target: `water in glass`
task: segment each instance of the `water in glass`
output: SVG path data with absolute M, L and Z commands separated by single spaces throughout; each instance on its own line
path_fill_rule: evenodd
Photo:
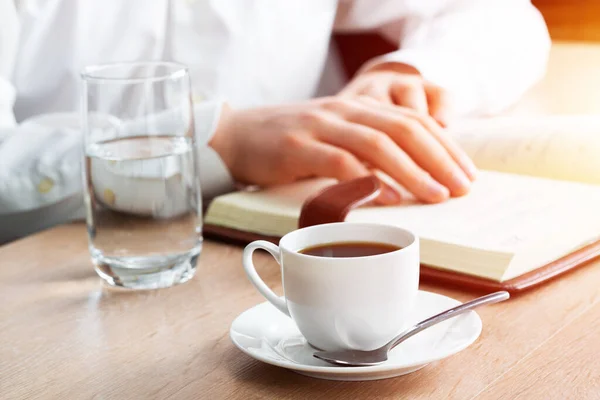
M 85 157 L 85 172 L 87 217 L 90 251 L 98 274 L 111 284 L 136 288 L 152 288 L 165 287 L 186 281 L 193 276 L 197 258 L 200 252 L 202 243 L 201 226 L 201 195 L 196 170 L 193 144 L 186 135 L 155 135 L 119 138 L 91 144 L 87 147 Z

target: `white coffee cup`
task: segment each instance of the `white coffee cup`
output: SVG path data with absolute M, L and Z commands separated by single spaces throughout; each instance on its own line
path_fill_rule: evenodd
M 417 237 L 407 230 L 385 225 L 343 222 L 313 226 L 293 231 L 282 238 L 278 246 L 266 241 L 254 241 L 243 250 L 243 266 L 251 282 L 265 298 L 283 313 L 292 318 L 305 338 L 313 347 L 323 350 L 355 349 L 362 350 L 372 350 L 385 344 L 406 327 L 417 295 L 419 279 L 419 242 Z M 314 246 L 339 242 L 372 242 L 399 246 L 401 249 L 378 255 L 342 258 L 322 257 L 303 254 L 298 251 Z M 252 261 L 253 251 L 263 249 L 270 253 L 281 266 L 285 297 L 280 298 L 264 283 L 257 273 Z

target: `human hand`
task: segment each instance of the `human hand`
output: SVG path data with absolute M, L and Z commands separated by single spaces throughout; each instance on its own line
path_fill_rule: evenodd
M 425 80 L 414 67 L 405 64 L 395 63 L 383 63 L 356 75 L 348 85 L 338 95 L 345 97 L 367 96 L 387 104 L 393 104 L 410 108 L 421 113 L 431 115 L 441 126 L 446 126 L 451 114 L 451 109 L 447 93 L 440 87 Z
M 306 177 L 321 176 L 347 180 L 370 174 L 369 168 L 379 169 L 398 182 L 419 199 L 426 202 L 441 202 L 451 195 L 458 196 L 466 193 L 475 174 L 475 168 L 470 160 L 445 134 L 434 120 L 413 110 L 381 103 L 369 98 L 347 99 L 332 97 L 312 100 L 297 104 L 242 110 L 225 109 L 216 132 L 210 144 L 220 155 L 234 178 L 239 182 L 264 186 L 292 182 Z M 379 200 L 386 205 L 400 202 L 399 194 L 387 185 Z

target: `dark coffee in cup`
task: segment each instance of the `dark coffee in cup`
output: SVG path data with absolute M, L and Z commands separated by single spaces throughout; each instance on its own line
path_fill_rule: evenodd
M 337 242 L 335 243 L 321 244 L 300 250 L 299 253 L 313 256 L 324 257 L 339 258 L 362 257 L 383 254 L 402 249 L 401 247 L 394 245 L 384 243 L 372 242 Z

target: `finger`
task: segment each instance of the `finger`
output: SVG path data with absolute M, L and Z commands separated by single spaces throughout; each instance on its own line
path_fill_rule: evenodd
M 459 165 L 472 182 L 475 180 L 477 175 L 477 168 L 469 156 L 464 151 L 432 117 L 415 112 L 411 110 L 403 110 L 403 113 L 419 121 L 436 139 L 446 150 L 457 164 Z
M 475 181 L 477 174 L 477 168 L 470 158 L 460 147 L 455 141 L 451 139 L 443 128 L 431 117 L 403 107 L 383 105 L 377 103 L 371 99 L 367 98 L 359 98 L 363 103 L 386 109 L 390 112 L 409 116 L 419 121 L 441 144 L 466 174 L 471 181 Z
M 372 174 L 358 159 L 349 152 L 341 148 L 322 142 L 312 140 L 303 145 L 304 152 L 297 154 L 300 158 L 304 158 L 304 162 L 311 166 L 312 175 L 335 178 L 341 181 L 354 179 Z M 398 204 L 401 200 L 400 194 L 391 187 L 382 182 L 382 191 L 375 201 L 376 204 L 383 205 L 389 205 Z
M 366 97 L 384 104 L 393 104 L 388 85 L 386 84 L 375 84 L 373 83 L 359 90 L 351 87 L 347 87 L 340 92 L 339 97 L 350 98 Z
M 386 206 L 387 205 L 396 205 L 400 203 L 402 199 L 399 193 L 389 186 L 382 183 L 380 195 L 374 200 L 374 204 Z
M 424 86 L 430 115 L 445 128 L 448 124 L 451 112 L 450 100 L 446 91 L 439 86 L 426 82 Z
M 381 189 L 380 193 L 378 197 L 366 203 L 365 202 L 365 206 L 386 206 L 397 205 L 401 203 L 403 199 L 401 194 L 391 186 L 380 180 Z
M 343 148 L 350 152 L 360 159 L 365 160 L 371 165 L 383 171 L 401 184 L 416 196 L 420 200 L 433 203 L 442 201 L 448 198 L 449 190 L 437 182 L 419 166 L 385 134 L 369 127 L 350 122 L 339 118 L 329 118 L 321 120 L 321 124 L 316 131 L 319 139 L 335 146 Z
M 294 135 L 286 138 L 286 148 L 290 151 L 291 159 L 289 163 L 295 170 L 297 174 L 304 177 L 317 176 L 334 178 L 340 181 L 349 180 L 373 174 L 369 167 L 360 161 L 353 155 L 349 152 L 341 148 L 319 141 L 311 137 Z M 378 204 L 385 205 L 398 204 L 401 200 L 401 196 L 394 188 L 388 185 L 377 175 L 383 185 L 382 191 L 375 201 Z
M 384 104 L 393 105 L 393 101 L 388 87 L 385 85 L 372 85 L 364 91 L 364 93 L 359 97 L 366 97 L 377 101 Z
M 429 112 L 427 98 L 422 82 L 416 79 L 411 81 L 399 80 L 391 84 L 390 89 L 391 96 L 394 104 L 410 108 L 418 112 L 426 114 Z
M 293 148 L 292 156 L 294 160 L 294 164 L 306 171 L 308 175 L 334 178 L 340 180 L 348 180 L 364 176 L 369 175 L 369 171 L 356 157 L 346 150 L 319 141 L 312 138 L 306 138 L 299 137 L 295 139 L 296 143 L 292 146 Z
M 464 150 L 448 135 L 446 130 L 440 127 L 437 123 L 427 116 L 420 115 L 416 115 L 415 118 L 420 121 L 423 126 L 430 131 L 439 143 L 443 146 L 453 159 L 461 168 L 472 182 L 476 179 L 478 170 L 474 163 Z
M 435 137 L 430 134 L 418 120 L 405 116 L 392 113 L 381 107 L 369 107 L 357 102 L 345 102 L 346 118 L 350 121 L 361 125 L 368 126 L 378 131 L 386 133 L 401 148 L 422 168 L 441 184 L 448 188 L 453 196 L 462 196 L 470 190 L 470 181 L 464 172 Z
M 382 190 L 380 196 L 374 200 L 374 203 L 380 205 L 388 205 L 399 204 L 403 200 L 406 189 L 402 188 L 398 183 L 386 174 L 380 170 L 376 169 L 372 169 L 372 174 L 376 176 L 380 181 Z

